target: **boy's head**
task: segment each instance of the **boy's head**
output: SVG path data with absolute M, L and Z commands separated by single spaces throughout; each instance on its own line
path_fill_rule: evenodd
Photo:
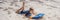
M 30 8 L 30 11 L 33 11 L 33 8 Z
M 34 10 L 33 8 L 30 8 L 30 12 L 31 14 L 35 11 Z

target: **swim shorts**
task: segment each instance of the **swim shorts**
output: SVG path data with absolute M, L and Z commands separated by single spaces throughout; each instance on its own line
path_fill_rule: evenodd
M 17 14 L 25 14 L 27 12 L 24 11 L 22 11 Z

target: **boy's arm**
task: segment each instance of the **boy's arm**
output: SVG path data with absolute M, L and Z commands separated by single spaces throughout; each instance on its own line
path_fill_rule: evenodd
M 31 19 L 32 19 L 32 16 L 28 17 Z
M 26 17 L 24 13 L 23 16 L 24 19 Z

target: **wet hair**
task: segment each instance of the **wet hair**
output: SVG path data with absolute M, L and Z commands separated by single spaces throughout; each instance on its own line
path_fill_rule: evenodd
M 31 7 L 30 10 L 33 10 Z

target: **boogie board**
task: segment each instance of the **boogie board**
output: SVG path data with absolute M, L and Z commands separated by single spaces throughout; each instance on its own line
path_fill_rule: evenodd
M 38 19 L 44 16 L 44 14 L 42 13 L 38 14 L 35 16 L 31 18 L 33 19 Z

